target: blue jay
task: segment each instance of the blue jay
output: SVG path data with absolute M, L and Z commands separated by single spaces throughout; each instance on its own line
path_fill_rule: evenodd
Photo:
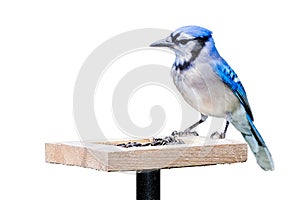
M 185 130 L 184 133 L 190 132 L 194 128 L 206 120 L 207 116 L 211 116 L 226 119 L 225 130 L 221 133 L 215 133 L 210 137 L 217 138 L 224 138 L 230 122 L 240 132 L 250 147 L 260 167 L 265 170 L 274 170 L 274 165 L 272 157 L 263 139 L 253 123 L 254 119 L 250 107 L 244 88 L 237 75 L 224 59 L 220 56 L 215 46 L 211 31 L 201 27 L 195 26 L 185 26 L 176 30 L 166 38 L 153 43 L 149 46 L 156 47 L 167 47 L 175 52 L 176 58 L 171 70 L 171 75 L 176 86 L 186 101 L 195 109 L 201 113 L 201 118 L 202 119 Z

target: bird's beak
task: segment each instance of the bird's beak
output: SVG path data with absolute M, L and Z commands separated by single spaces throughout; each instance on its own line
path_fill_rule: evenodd
M 169 47 L 169 48 L 174 46 L 174 43 L 172 41 L 170 36 L 167 37 L 167 38 L 157 41 L 151 44 L 150 43 L 150 47 Z

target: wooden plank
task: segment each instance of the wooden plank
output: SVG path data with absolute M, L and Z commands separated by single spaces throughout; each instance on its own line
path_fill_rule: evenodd
M 244 143 L 225 139 L 219 140 L 212 140 L 200 136 L 196 137 L 183 137 L 180 139 L 184 140 L 185 144 L 181 144 L 161 146 L 156 146 L 136 147 L 126 148 L 115 146 L 115 144 L 121 143 L 125 143 L 129 141 L 145 142 L 149 142 L 149 139 L 141 140 L 123 140 L 107 142 L 72 142 L 46 143 L 45 146 L 46 162 L 51 163 L 55 163 L 68 165 L 72 165 L 106 171 L 135 171 L 151 169 L 156 169 L 180 167 L 198 166 L 220 164 L 228 163 L 245 162 L 247 159 L 247 145 Z

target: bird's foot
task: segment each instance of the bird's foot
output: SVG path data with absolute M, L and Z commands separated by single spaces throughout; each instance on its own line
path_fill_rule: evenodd
M 171 136 L 176 137 L 176 136 L 179 137 L 195 136 L 199 136 L 199 134 L 195 131 L 185 131 L 181 132 L 183 131 L 176 132 L 178 131 L 173 131 L 171 135 Z
M 224 139 L 225 137 L 225 133 L 222 132 L 220 133 L 216 131 L 217 132 L 212 133 L 210 137 L 212 139 Z

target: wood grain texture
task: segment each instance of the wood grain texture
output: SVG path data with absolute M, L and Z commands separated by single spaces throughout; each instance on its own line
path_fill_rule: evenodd
M 112 144 L 128 142 L 129 140 L 106 142 L 72 142 L 46 143 L 45 146 L 46 162 L 59 164 L 72 165 L 106 171 L 135 171 L 153 169 L 196 166 L 243 162 L 247 161 L 247 144 L 240 142 L 225 139 L 219 140 L 212 140 L 202 137 L 183 137 L 180 139 L 184 140 L 185 144 L 170 145 L 164 146 L 157 146 L 135 147 L 128 148 L 118 147 Z M 137 140 L 137 142 L 148 142 L 149 138 L 144 140 Z

